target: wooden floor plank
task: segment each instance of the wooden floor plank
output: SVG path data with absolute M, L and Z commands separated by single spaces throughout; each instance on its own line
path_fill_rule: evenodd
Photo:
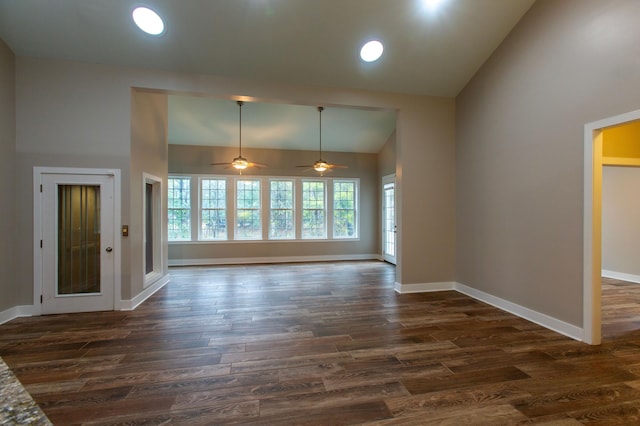
M 590 347 L 454 291 L 401 295 L 394 291 L 395 269 L 385 262 L 361 262 L 171 268 L 171 282 L 135 310 L 19 318 L 0 326 L 0 355 L 53 422 L 60 425 L 163 424 L 341 425 L 510 424 L 564 425 L 589 424 L 632 424 L 640 422 L 640 285 L 603 278 L 603 345 Z

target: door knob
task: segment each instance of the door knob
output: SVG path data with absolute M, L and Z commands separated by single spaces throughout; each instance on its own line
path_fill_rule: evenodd
M 113 251 L 112 247 L 108 247 L 104 250 L 109 253 Z

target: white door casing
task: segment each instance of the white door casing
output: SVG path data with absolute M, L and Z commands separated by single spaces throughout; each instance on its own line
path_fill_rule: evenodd
M 601 284 L 602 268 L 601 264 L 602 250 L 602 150 L 603 139 L 602 132 L 606 128 L 640 120 L 640 110 L 637 110 L 585 124 L 584 129 L 584 168 L 583 235 L 583 341 L 593 345 L 600 345 L 602 340 L 601 319 Z
M 120 170 L 89 169 L 45 168 L 35 167 L 34 172 L 34 314 L 82 312 L 120 309 L 120 264 L 121 260 L 120 241 L 118 233 L 120 226 Z M 99 274 L 100 290 L 95 292 L 58 294 L 58 276 L 59 200 L 58 189 L 63 185 L 79 185 L 99 188 L 100 201 L 99 246 Z

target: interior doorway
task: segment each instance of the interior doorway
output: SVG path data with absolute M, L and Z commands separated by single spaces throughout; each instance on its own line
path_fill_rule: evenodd
M 640 121 L 640 110 L 627 113 L 586 124 L 584 136 L 584 177 L 583 266 L 583 340 L 587 343 L 596 345 L 602 342 L 602 200 L 603 168 L 605 164 L 612 165 L 622 165 L 621 161 L 629 161 L 611 156 L 604 156 L 604 134 L 605 130 Z

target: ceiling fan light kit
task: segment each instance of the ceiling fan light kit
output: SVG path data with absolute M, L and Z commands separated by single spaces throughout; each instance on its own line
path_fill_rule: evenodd
M 246 169 L 249 165 L 249 163 L 245 158 L 241 157 L 237 157 L 231 162 L 232 167 L 238 170 L 242 170 Z
M 329 167 L 329 165 L 325 162 L 321 160 L 319 160 L 313 165 L 313 169 L 319 172 L 323 172 L 327 170 Z

